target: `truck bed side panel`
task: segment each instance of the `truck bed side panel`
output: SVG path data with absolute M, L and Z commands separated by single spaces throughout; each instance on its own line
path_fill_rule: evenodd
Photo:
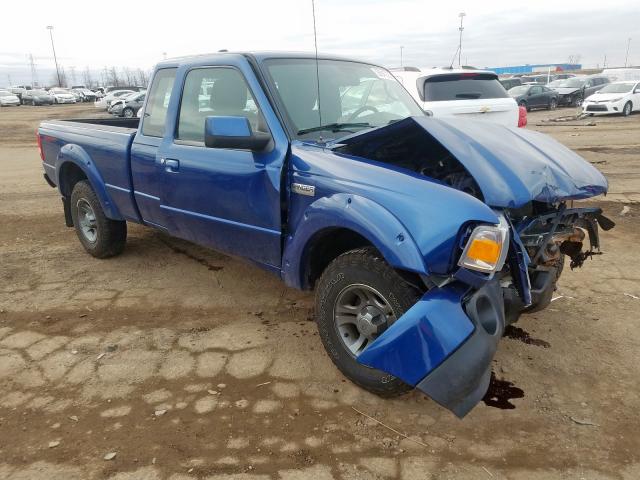
M 66 121 L 43 122 L 39 130 L 41 136 L 45 158 L 45 168 L 51 179 L 60 186 L 60 171 L 63 164 L 68 161 L 75 163 L 85 171 L 95 191 L 104 188 L 108 202 L 112 204 L 112 209 L 108 208 L 104 212 L 111 210 L 117 212 L 120 217 L 137 222 L 141 222 L 134 199 L 130 173 L 130 156 L 131 146 L 136 130 L 131 128 Z M 55 177 L 50 175 L 52 165 L 55 167 Z M 98 172 L 93 177 L 89 171 Z M 94 181 L 102 184 L 95 186 Z

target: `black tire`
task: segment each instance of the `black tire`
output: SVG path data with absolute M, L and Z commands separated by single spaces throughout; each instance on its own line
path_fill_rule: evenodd
M 631 114 L 632 110 L 633 107 L 631 102 L 629 101 L 623 106 L 622 116 L 628 116 Z
M 557 107 L 557 100 L 554 98 L 552 98 L 549 103 L 548 108 L 550 110 L 555 110 Z
M 351 288 L 367 287 L 379 292 L 379 298 L 387 303 L 396 319 L 401 317 L 420 298 L 420 293 L 400 276 L 394 269 L 390 267 L 374 248 L 361 248 L 344 253 L 332 261 L 322 274 L 316 285 L 316 319 L 320 336 L 326 351 L 333 362 L 342 373 L 353 382 L 366 390 L 384 397 L 393 397 L 407 392 L 414 388 L 388 373 L 358 364 L 355 354 L 351 352 L 342 338 L 336 323 L 335 310 L 341 294 Z
M 32 100 L 32 106 L 35 106 L 33 107 L 37 106 L 37 104 L 35 100 Z
M 118 221 L 107 218 L 93 189 L 87 179 L 79 182 L 74 186 L 71 196 L 71 212 L 73 221 L 78 238 L 87 252 L 97 258 L 106 258 L 118 255 L 123 251 L 126 243 L 127 229 L 125 221 Z M 91 210 L 93 221 L 84 221 L 87 209 Z M 90 233 L 82 228 L 88 224 L 92 225 Z
M 583 97 L 581 94 L 577 94 L 572 100 L 572 106 L 576 107 L 580 107 L 582 105 L 583 101 Z
M 132 118 L 136 115 L 135 114 L 132 108 L 126 107 L 123 111 L 122 113 L 124 118 Z

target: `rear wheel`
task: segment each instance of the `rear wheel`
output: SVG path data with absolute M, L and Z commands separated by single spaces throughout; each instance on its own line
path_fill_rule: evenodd
M 623 108 L 622 115 L 625 116 L 625 117 L 630 115 L 632 110 L 632 104 L 630 101 L 626 103 Z
M 343 374 L 356 384 L 373 393 L 386 397 L 399 395 L 413 388 L 394 376 L 358 363 L 357 358 L 374 340 L 416 303 L 421 294 L 408 283 L 372 248 L 362 248 L 347 252 L 334 259 L 323 273 L 316 287 L 316 319 L 323 344 L 332 361 Z
M 94 191 L 86 179 L 75 184 L 71 197 L 71 214 L 78 238 L 87 252 L 97 258 L 106 258 L 120 254 L 124 249 L 126 240 L 127 230 L 125 221 L 118 221 L 107 218 Z

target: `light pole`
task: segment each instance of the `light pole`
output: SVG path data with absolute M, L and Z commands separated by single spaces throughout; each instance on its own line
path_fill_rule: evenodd
M 630 46 L 631 38 L 628 38 L 627 47 L 626 51 L 625 62 L 624 66 L 627 67 L 629 51 Z
M 400 67 L 403 67 L 403 52 L 404 46 L 400 46 Z
M 463 24 L 463 18 L 467 15 L 463 12 L 460 12 L 459 15 L 460 20 L 459 35 L 459 43 L 458 52 L 459 68 L 461 65 L 461 53 L 462 37 L 463 29 L 464 31 Z
M 46 27 L 49 31 L 50 35 L 53 53 L 54 57 L 54 61 L 56 66 L 56 70 L 58 82 L 58 87 L 62 87 L 61 83 L 61 79 L 58 64 L 55 49 L 52 34 L 53 26 L 50 25 Z

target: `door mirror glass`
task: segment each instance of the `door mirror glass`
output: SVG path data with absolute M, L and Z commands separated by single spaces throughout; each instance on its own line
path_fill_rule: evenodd
M 205 146 L 211 148 L 240 149 L 244 149 L 254 151 L 264 151 L 271 142 L 271 136 L 263 132 L 253 132 L 248 118 L 243 116 L 210 116 L 206 117 L 204 129 Z

